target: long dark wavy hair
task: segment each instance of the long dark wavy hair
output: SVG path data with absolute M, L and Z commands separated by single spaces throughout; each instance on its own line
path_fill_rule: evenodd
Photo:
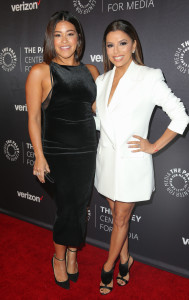
M 104 72 L 106 72 L 112 69 L 113 68 L 113 64 L 111 62 L 108 58 L 106 47 L 106 38 L 109 32 L 113 32 L 119 30 L 124 32 L 129 35 L 133 42 L 136 41 L 136 48 L 134 53 L 132 53 L 132 57 L 134 62 L 139 65 L 144 65 L 143 61 L 143 57 L 141 44 L 137 33 L 135 29 L 132 24 L 125 20 L 123 20 L 119 19 L 121 20 L 116 20 L 110 23 L 106 29 L 104 33 L 103 40 L 102 48 L 103 52 L 103 58 L 104 68 Z
M 63 21 L 67 21 L 73 24 L 74 25 L 78 35 L 78 40 L 77 47 L 75 53 L 75 59 L 78 63 L 81 60 L 84 52 L 85 44 L 85 39 L 83 29 L 81 24 L 79 20 L 69 12 L 67 11 L 61 11 L 54 13 L 51 17 L 46 29 L 44 42 L 44 46 L 43 59 L 45 63 L 50 64 L 51 60 L 56 57 L 56 54 L 54 46 L 54 34 L 55 28 L 58 22 Z

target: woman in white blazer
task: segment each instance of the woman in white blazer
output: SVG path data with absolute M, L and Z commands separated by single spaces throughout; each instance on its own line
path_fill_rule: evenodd
M 99 193 L 106 197 L 112 210 L 113 220 L 113 227 L 108 258 L 102 269 L 101 275 L 100 292 L 102 295 L 110 293 L 113 287 L 113 272 L 116 259 L 120 255 L 119 273 L 117 277 L 117 283 L 122 286 L 127 284 L 129 280 L 129 269 L 133 262 L 133 258 L 129 255 L 128 248 L 128 237 L 129 221 L 135 202 L 149 200 L 154 189 L 154 176 L 152 158 L 152 154 L 160 150 L 170 142 L 178 133 L 182 134 L 189 121 L 182 103 L 171 91 L 165 83 L 161 70 L 147 67 L 143 65 L 142 50 L 136 31 L 130 23 L 122 20 L 118 20 L 111 23 L 107 28 L 104 34 L 103 43 L 103 50 L 105 73 L 97 78 L 96 82 L 97 87 L 96 111 L 100 127 L 100 138 L 97 153 L 97 161 L 96 168 L 95 185 Z M 154 109 L 155 105 L 161 106 L 171 119 L 171 122 L 161 137 L 154 144 L 150 143 L 147 139 L 150 118 Z

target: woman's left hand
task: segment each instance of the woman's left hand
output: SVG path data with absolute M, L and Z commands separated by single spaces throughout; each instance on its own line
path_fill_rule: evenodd
M 131 151 L 133 152 L 145 152 L 149 154 L 153 154 L 155 151 L 156 153 L 155 149 L 154 144 L 151 144 L 148 140 L 136 135 L 133 135 L 134 138 L 138 139 L 138 141 L 130 141 L 128 142 L 129 146 L 129 148 L 134 148 L 136 149 Z

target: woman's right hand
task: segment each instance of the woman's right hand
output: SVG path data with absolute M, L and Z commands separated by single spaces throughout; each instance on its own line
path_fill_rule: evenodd
M 36 175 L 41 183 L 45 183 L 45 173 L 50 173 L 50 169 L 48 164 L 44 156 L 41 157 L 37 158 L 36 159 L 34 165 L 33 171 L 33 175 Z

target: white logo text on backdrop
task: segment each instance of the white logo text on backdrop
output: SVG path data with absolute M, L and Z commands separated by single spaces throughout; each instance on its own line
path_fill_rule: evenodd
M 167 173 L 164 177 L 164 184 L 166 188 L 167 191 L 172 195 L 178 197 L 185 197 L 189 195 L 189 174 L 187 171 L 180 168 L 174 168 L 167 172 Z
M 177 68 L 181 73 L 185 74 L 189 74 L 189 40 L 182 42 L 181 44 L 177 49 L 174 56 L 174 61 Z
M 128 10 L 138 10 L 148 8 L 153 8 L 155 7 L 154 2 L 154 0 L 138 0 L 136 1 L 127 1 L 123 2 L 109 3 L 107 4 L 106 2 L 107 7 L 107 11 L 110 12 L 114 12 Z
M 186 246 L 188 245 L 189 247 L 189 238 L 182 237 L 183 245 Z
M 17 191 L 17 196 L 21 198 L 31 200 L 35 202 L 39 202 L 40 204 L 40 202 L 43 198 L 43 196 L 39 197 L 40 196 L 31 195 L 30 193 L 26 192 L 26 193 L 19 191 Z
M 27 112 L 27 105 L 25 104 L 26 105 L 21 105 L 15 104 L 14 106 L 16 111 L 22 111 L 23 113 L 23 111 Z
M 25 3 L 24 0 L 21 4 L 17 4 L 11 5 L 11 8 L 13 12 L 26 11 L 30 10 L 34 10 L 38 9 L 38 7 L 41 1 L 37 2 Z
M 33 65 L 38 63 L 42 63 L 43 62 L 43 58 L 42 53 L 43 55 L 43 47 L 39 46 L 31 46 L 29 47 L 25 47 L 21 48 L 20 46 L 20 62 L 21 60 L 20 67 L 21 71 L 24 70 L 24 72 L 29 72 Z
M 14 50 L 8 47 L 5 47 L 5 48 L 1 50 L 0 57 L 0 65 L 4 71 L 10 72 L 11 71 L 15 68 L 17 62 L 17 58 L 15 52 L 13 51 Z
M 91 12 L 94 8 L 96 4 L 96 1 L 94 0 L 90 0 L 86 1 L 82 0 L 73 0 L 73 5 L 75 8 L 77 13 L 82 14 L 87 14 Z M 84 4 L 85 3 L 87 4 Z
M 18 146 L 15 141 L 11 140 L 7 140 L 4 145 L 4 153 L 7 159 L 11 161 L 16 161 L 18 159 L 20 151 Z

